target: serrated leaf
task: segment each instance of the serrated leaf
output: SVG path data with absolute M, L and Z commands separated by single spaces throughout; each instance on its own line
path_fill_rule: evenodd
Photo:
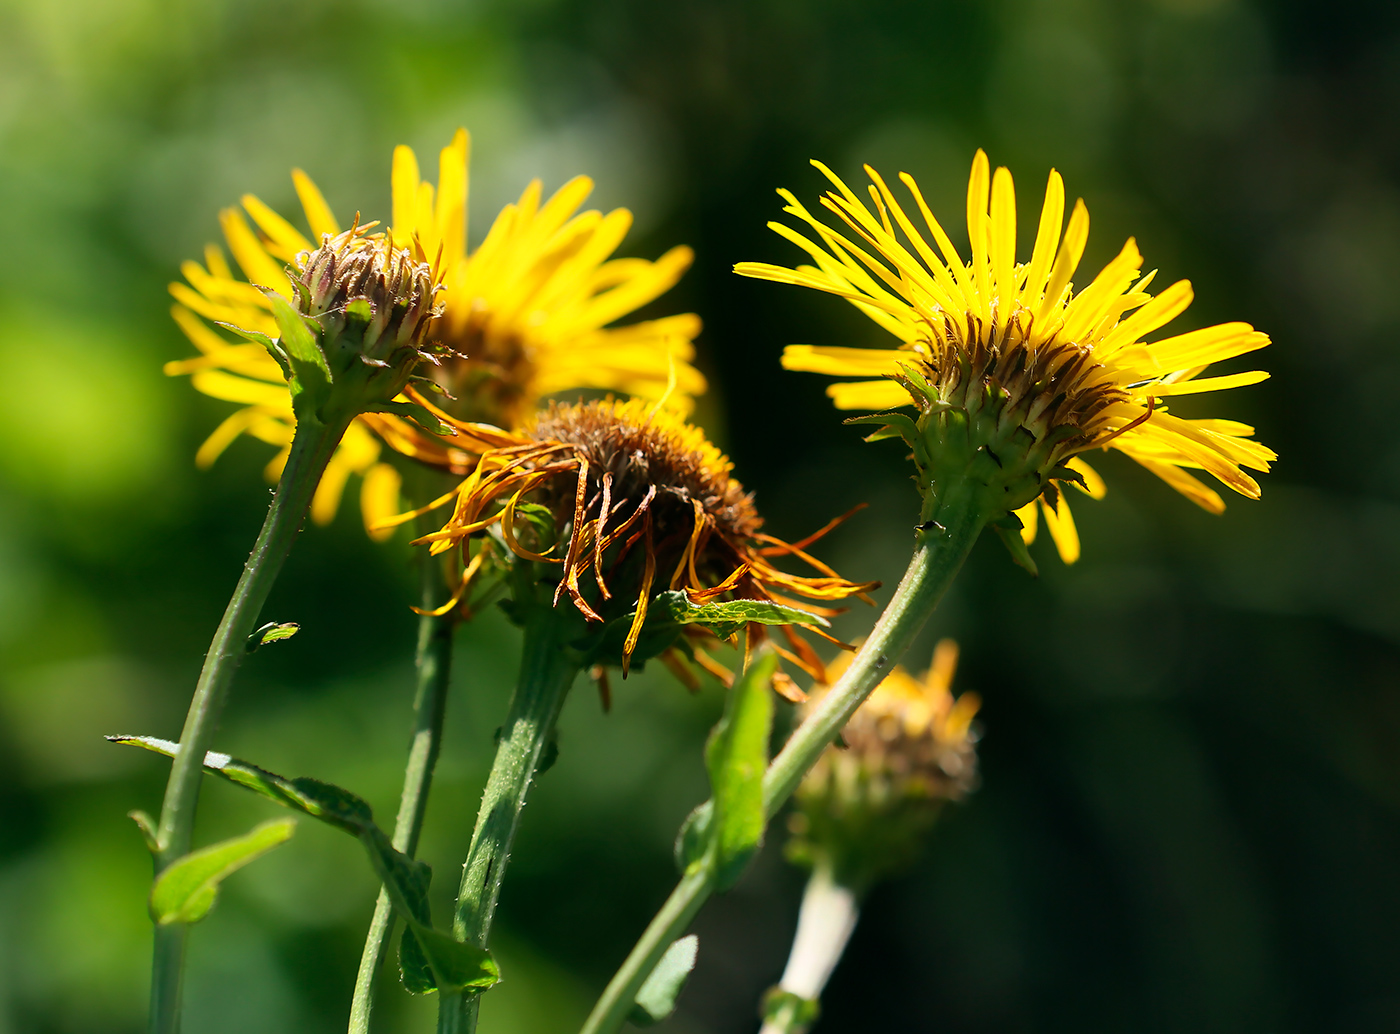
M 287 357 L 291 370 L 290 382 L 294 405 L 304 396 L 314 408 L 318 408 L 328 396 L 333 378 L 328 365 L 315 336 L 300 313 L 280 295 L 274 292 L 267 293 L 280 333 L 278 344 Z
M 729 692 L 724 715 L 712 733 L 706 746 L 706 762 L 711 782 L 714 813 L 710 837 L 716 868 L 716 888 L 723 891 L 735 883 L 761 844 L 765 825 L 761 786 L 767 764 L 774 705 L 769 685 L 777 663 L 777 654 L 765 645 L 751 657 L 750 663 Z
M 677 1001 L 695 965 L 698 952 L 698 936 L 688 935 L 673 942 L 637 993 L 628 1020 L 636 1026 L 648 1026 L 665 1020 L 675 1009 Z
M 420 950 L 403 960 L 405 986 L 430 983 L 431 989 L 484 990 L 499 980 L 499 969 L 488 951 L 460 942 L 432 928 L 428 894 L 431 878 L 430 866 L 395 849 L 387 835 L 374 823 L 372 809 L 362 798 L 335 785 L 307 777 L 289 779 L 223 753 L 210 751 L 206 755 L 203 768 L 277 803 L 315 817 L 358 838 L 396 908 Z M 172 758 L 178 752 L 179 744 L 148 736 L 107 736 L 108 741 L 137 746 Z
M 677 624 L 696 624 L 709 628 L 718 638 L 728 638 L 752 622 L 767 625 L 795 624 L 828 627 L 829 623 L 824 617 L 798 608 L 761 600 L 744 599 L 706 602 L 698 605 L 691 602 L 684 591 L 674 590 L 659 594 L 652 605 L 660 615 Z
M 286 355 L 277 342 L 267 335 L 260 332 L 247 330 L 231 323 L 216 321 L 217 325 L 253 343 L 260 344 L 278 364 L 287 380 L 291 380 L 291 369 Z
M 300 623 L 292 622 L 268 622 L 249 636 L 247 647 L 249 654 L 259 647 L 268 643 L 289 639 L 300 631 Z
M 866 436 L 865 441 L 872 442 L 897 437 L 902 439 L 912 448 L 917 447 L 920 437 L 915 421 L 906 414 L 894 412 L 886 412 L 845 419 L 844 423 L 850 425 L 871 424 L 878 425 L 877 430 Z
M 197 922 L 206 916 L 217 899 L 219 884 L 231 874 L 290 838 L 295 830 L 295 819 L 282 819 L 262 823 L 250 832 L 192 852 L 175 861 L 158 876 L 152 888 L 149 903 L 151 917 L 160 925 Z

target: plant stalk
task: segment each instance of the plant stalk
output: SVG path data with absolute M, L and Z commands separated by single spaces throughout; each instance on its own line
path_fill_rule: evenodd
M 530 784 L 553 733 L 564 699 L 581 667 L 563 642 L 573 611 L 538 605 L 532 606 L 526 622 L 519 679 L 501 735 L 478 815 L 459 891 L 453 931 L 456 938 L 485 948 L 497 904 L 509 855 Z M 475 1031 L 479 993 L 445 993 L 440 995 L 438 1034 L 471 1034 Z
M 219 720 L 231 681 L 246 653 L 261 610 L 306 516 L 318 483 L 349 422 L 349 417 L 328 425 L 309 417 L 298 422 L 288 458 L 264 523 L 209 648 L 180 737 L 181 747 L 173 761 L 158 825 L 155 867 L 157 876 L 190 850 L 204 758 Z M 175 1034 L 179 1030 L 182 976 L 187 927 L 179 923 L 155 927 L 149 1028 L 152 1034 Z
M 836 882 L 829 866 L 819 864 L 813 871 L 805 889 L 791 952 L 777 990 L 791 997 L 780 1003 L 765 1020 L 759 1034 L 804 1034 L 815 1017 L 803 1005 L 818 1002 L 830 977 L 841 957 L 858 920 L 859 904 L 854 891 Z
M 420 617 L 415 659 L 417 682 L 414 705 L 414 724 L 401 798 L 392 839 L 394 848 L 414 857 L 423 823 L 434 770 L 440 751 L 444 718 L 449 686 L 456 615 L 451 613 L 439 617 L 427 612 Z M 355 987 L 348 1029 L 351 1034 L 368 1034 L 378 972 L 384 955 L 388 952 L 395 926 L 395 916 L 388 893 L 381 887 L 364 947 Z M 443 603 L 447 592 L 440 560 L 420 549 L 421 610 L 432 611 Z
M 840 678 L 792 735 L 766 771 L 763 788 L 765 814 L 770 820 L 792 794 L 803 777 L 860 704 L 887 675 L 913 641 L 955 577 L 989 519 L 978 502 L 985 489 L 970 478 L 949 478 L 935 491 L 926 494 L 913 557 L 890 602 Z M 636 995 L 668 945 L 680 935 L 714 888 L 714 872 L 704 871 L 686 875 L 597 1001 L 580 1034 L 616 1034 L 626 1019 Z

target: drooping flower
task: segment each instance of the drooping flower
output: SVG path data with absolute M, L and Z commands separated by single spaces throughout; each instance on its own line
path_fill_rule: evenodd
M 800 611 L 786 594 L 824 602 L 861 594 L 878 584 L 849 582 L 805 550 L 831 526 L 795 544 L 765 534 L 751 495 L 732 476 L 732 463 L 694 426 L 656 402 L 608 399 L 580 404 L 552 403 L 526 427 L 516 432 L 457 420 L 434 409 L 458 431 L 452 447 L 472 455 L 458 470 L 468 474 L 458 488 L 419 511 L 397 517 L 396 523 L 451 502 L 454 511 L 441 530 L 418 539 L 436 553 L 461 548 L 463 576 L 451 606 L 464 595 L 485 551 L 502 546 L 524 560 L 559 566 L 552 606 L 565 598 L 590 624 L 617 629 L 618 640 L 607 654 L 626 670 L 646 630 L 660 627 L 659 638 L 646 655 L 664 654 L 669 666 L 679 666 L 672 643 L 691 624 L 734 625 L 732 632 L 747 627 L 751 645 L 762 636 L 762 623 L 777 625 L 791 647 L 777 649 L 787 660 L 820 679 L 826 671 L 815 653 L 790 625 L 822 625 L 823 610 Z M 699 636 L 685 639 L 691 660 L 728 682 L 731 674 L 708 655 Z M 795 557 L 818 572 L 814 575 L 792 575 L 774 564 L 775 557 Z M 777 688 L 793 698 L 802 696 L 787 677 L 779 677 Z M 704 608 L 719 601 L 747 601 L 755 606 Z M 661 595 L 667 595 L 665 614 L 652 614 Z
M 453 398 L 445 403 L 461 417 L 512 427 L 527 419 L 544 395 L 580 389 L 597 389 L 660 398 L 682 409 L 706 384 L 690 363 L 700 320 L 691 313 L 611 327 L 673 286 L 693 258 L 689 248 L 676 247 L 656 261 L 611 258 L 631 223 L 630 212 L 579 212 L 592 182 L 579 176 L 542 204 L 540 183 L 530 183 L 518 203 L 505 207 L 476 251 L 466 251 L 469 137 L 461 129 L 441 153 L 438 188 L 421 181 L 413 151 L 401 145 L 394 153 L 392 242 L 399 247 L 416 247 L 442 278 L 444 312 L 436 330 L 449 357 L 432 375 Z M 275 337 L 270 291 L 290 300 L 294 289 L 285 267 L 314 246 L 299 229 L 251 194 L 243 196 L 243 210 L 227 209 L 219 215 L 226 242 L 244 276 L 236 276 L 219 247 L 207 246 L 204 265 L 190 261 L 181 266 L 187 282 L 171 284 L 174 318 L 202 355 L 166 364 L 167 374 L 191 374 L 194 386 L 207 395 L 241 404 L 203 443 L 195 459 L 206 467 L 240 434 L 248 434 L 281 448 L 266 472 L 279 476 L 296 423 L 282 371 L 260 345 L 235 343 L 209 325 L 222 324 Z M 364 475 L 361 499 L 367 528 L 399 509 L 399 478 L 393 466 L 380 461 L 383 442 L 413 454 L 444 454 L 445 444 L 392 414 L 366 415 L 351 426 L 321 481 L 311 514 L 319 524 L 333 518 L 350 473 Z M 291 174 L 313 238 L 342 230 L 315 184 L 299 168 Z
M 951 685 L 958 658 L 957 643 L 946 639 L 938 643 L 930 669 L 917 679 L 898 665 L 853 714 L 842 733 L 842 744 L 828 747 L 797 789 L 787 855 L 802 864 L 830 866 L 838 882 L 859 892 L 908 863 L 917 853 L 943 802 L 964 799 L 977 785 L 976 731 L 972 722 L 981 704 L 977 693 L 952 696 Z M 828 666 L 828 679 L 834 681 L 847 666 L 843 655 Z M 804 706 L 815 707 L 823 696 L 819 689 Z
M 1037 503 L 1065 561 L 1077 559 L 1080 542 L 1061 490 L 1068 483 L 1098 497 L 1104 484 L 1080 455 L 1095 448 L 1120 450 L 1208 511 L 1224 510 L 1220 496 L 1190 472 L 1203 469 L 1236 492 L 1258 499 L 1259 485 L 1242 469 L 1266 470 L 1276 454 L 1251 439 L 1253 428 L 1230 420 L 1180 418 L 1163 401 L 1177 395 L 1220 390 L 1263 381 L 1261 370 L 1201 378 L 1207 366 L 1266 346 L 1270 339 L 1244 322 L 1217 325 L 1147 343 L 1144 339 L 1182 313 L 1194 297 L 1189 281 L 1178 281 L 1154 297 L 1147 289 L 1156 271 L 1141 276 L 1142 257 L 1131 239 L 1088 285 L 1077 291 L 1071 281 L 1083 254 L 1090 222 L 1083 200 L 1077 202 L 1062 233 L 1065 196 L 1061 176 L 1051 171 L 1030 261 L 1016 259 L 1016 209 L 1012 176 L 1004 167 L 991 174 L 985 153 L 977 151 L 966 196 L 971 259 L 965 261 L 934 216 L 912 177 L 901 173 L 923 226 L 917 225 L 880 175 L 868 166 L 870 202 L 865 202 L 823 164 L 813 162 L 835 186 L 820 202 L 846 226 L 839 230 L 820 221 L 788 191 L 780 190 L 788 213 L 806 224 L 806 234 L 778 223 L 769 226 L 808 253 L 815 264 L 791 268 L 749 261 L 735 266 L 742 275 L 808 287 L 845 298 L 896 339 L 891 349 L 789 345 L 782 360 L 786 368 L 862 379 L 832 384 L 827 390 L 838 409 L 886 409 L 915 403 L 920 412 L 919 438 L 935 454 L 944 446 L 929 427 L 954 422 L 970 453 L 951 458 L 915 453 L 922 469 L 925 464 L 983 462 L 1010 510 L 1017 511 L 1026 541 L 1034 536 Z M 908 437 L 914 432 L 895 420 L 888 427 Z

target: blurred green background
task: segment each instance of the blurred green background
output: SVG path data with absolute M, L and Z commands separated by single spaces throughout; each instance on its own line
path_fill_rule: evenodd
M 798 537 L 861 499 L 874 506 L 831 538 L 825 553 L 849 577 L 898 579 L 917 506 L 898 447 L 862 444 L 826 405 L 823 379 L 778 369 L 783 343 L 879 343 L 879 332 L 838 301 L 734 277 L 736 259 L 794 260 L 795 250 L 764 229 L 784 184 L 811 200 L 822 184 L 806 159 L 910 171 L 955 225 L 972 151 L 980 144 L 1019 178 L 1024 229 L 1052 164 L 1094 216 L 1086 267 L 1096 268 L 1132 233 L 1165 282 L 1189 275 L 1199 298 L 1179 329 L 1242 318 L 1273 334 L 1267 384 L 1207 400 L 1212 411 L 1253 422 L 1282 457 L 1258 504 L 1234 498 L 1223 518 L 1205 515 L 1126 461 L 1102 461 L 1110 497 L 1076 505 L 1085 556 L 1067 570 L 1040 541 L 1038 581 L 1013 566 L 994 540 L 983 542 L 909 663 L 922 667 L 937 635 L 956 635 L 965 648 L 958 686 L 984 694 L 983 789 L 944 820 L 925 865 L 875 894 L 828 996 L 821 1031 L 1389 1032 L 1400 1030 L 1400 450 L 1394 391 L 1400 382 L 1400 7 L 1391 0 L 899 0 L 474 0 L 0 0 L 0 648 L 0 1033 L 132 1032 L 144 1025 L 149 864 L 126 810 L 158 807 L 166 763 L 102 743 L 104 731 L 175 735 L 204 649 L 266 507 L 265 446 L 242 440 L 208 473 L 193 469 L 194 448 L 229 409 L 159 371 L 191 350 L 168 318 L 165 283 L 217 233 L 216 211 L 249 190 L 290 213 L 292 165 L 312 173 L 337 211 L 387 215 L 390 148 L 409 142 L 427 166 L 458 124 L 473 131 L 472 236 L 535 175 L 551 189 L 580 171 L 597 179 L 596 203 L 636 211 L 625 253 L 654 256 L 675 242 L 696 246 L 697 266 L 655 310 L 702 313 L 701 363 L 715 384 L 700 417 L 735 459 L 777 534 Z M 561 759 L 532 795 L 499 918 L 505 984 L 485 1004 L 486 1031 L 570 1031 L 671 884 L 670 838 L 706 788 L 698 749 L 722 702 L 716 685 L 693 697 L 651 669 L 620 686 L 608 717 L 582 682 L 563 716 Z M 395 806 L 411 701 L 412 569 L 404 539 L 372 546 L 349 505 L 332 527 L 306 531 L 266 612 L 305 630 L 244 666 L 218 745 L 286 774 L 313 774 L 357 789 L 387 821 Z M 187 1017 L 190 1034 L 341 1030 L 375 885 L 354 843 L 305 821 L 292 843 L 235 877 L 192 941 Z M 700 965 L 669 1031 L 754 1031 L 756 1000 L 782 968 L 802 880 L 779 860 L 777 835 L 743 883 L 700 916 Z M 494 613 L 461 634 L 445 750 L 424 844 L 444 915 L 515 666 L 515 632 Z M 222 783 L 207 786 L 198 834 L 203 842 L 244 830 L 274 809 Z M 383 1031 L 428 1031 L 434 1006 L 385 982 Z M 873 616 L 862 608 L 843 628 L 858 636 Z

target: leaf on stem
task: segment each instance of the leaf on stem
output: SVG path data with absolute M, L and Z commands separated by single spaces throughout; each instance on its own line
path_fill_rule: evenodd
M 307 777 L 289 779 L 223 753 L 211 751 L 204 758 L 205 769 L 277 803 L 319 819 L 357 838 L 365 848 L 371 863 L 408 929 L 401 953 L 405 985 L 410 990 L 484 990 L 499 981 L 499 968 L 488 951 L 456 940 L 432 928 L 428 897 L 431 867 L 395 849 L 387 835 L 373 822 L 372 809 L 362 798 L 335 785 Z M 177 754 L 180 744 L 148 736 L 107 736 L 109 741 L 137 746 L 172 758 Z
M 695 965 L 698 951 L 698 936 L 688 935 L 673 942 L 638 992 L 628 1019 L 635 1026 L 648 1026 L 665 1020 L 675 1009 L 677 1001 Z
M 291 638 L 301 629 L 298 622 L 268 622 L 248 637 L 247 650 L 250 654 L 262 645 Z
M 160 925 L 197 922 L 207 915 L 217 899 L 219 884 L 231 874 L 290 838 L 297 824 L 293 818 L 264 822 L 248 833 L 192 852 L 176 860 L 157 877 L 150 894 L 149 905 L 152 918 Z
M 711 783 L 714 812 L 710 827 L 710 847 L 716 866 L 716 888 L 723 891 L 735 883 L 762 842 L 765 823 L 762 786 L 767 764 L 774 706 L 769 684 L 777 662 L 777 654 L 766 646 L 757 650 L 729 693 L 724 716 L 712 732 L 706 747 L 706 761 Z
M 797 608 L 763 600 L 745 599 L 706 602 L 701 604 L 693 604 L 684 591 L 674 590 L 659 594 L 652 605 L 658 614 L 679 625 L 696 624 L 708 627 L 718 638 L 727 638 L 741 630 L 749 623 L 772 625 L 803 625 L 829 627 L 829 622 L 822 616 Z

